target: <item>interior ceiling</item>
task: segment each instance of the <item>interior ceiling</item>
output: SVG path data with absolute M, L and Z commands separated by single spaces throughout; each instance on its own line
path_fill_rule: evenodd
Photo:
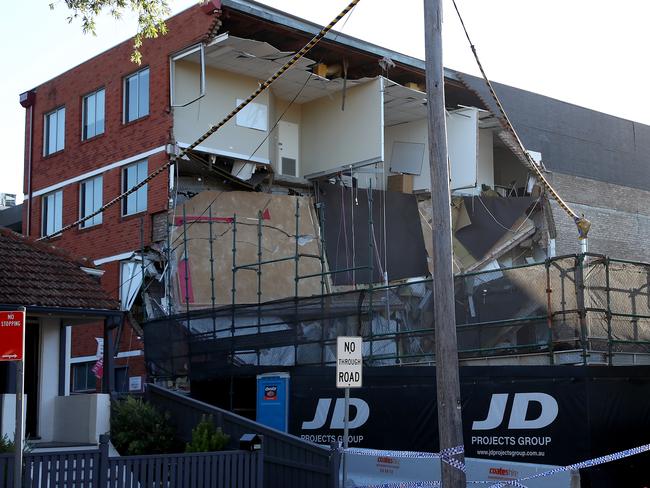
M 283 66 L 293 56 L 294 51 L 281 50 L 268 42 L 239 37 L 223 32 L 205 49 L 205 62 L 207 66 L 262 80 L 266 79 Z M 344 80 L 340 77 L 330 79 L 310 72 L 316 63 L 313 59 L 304 57 L 272 84 L 271 90 L 277 98 L 302 104 L 342 90 L 345 86 L 350 87 L 364 83 L 373 78 L 368 77 Z M 385 126 L 390 126 L 421 119 L 426 117 L 426 93 L 405 87 L 391 78 L 385 80 L 384 105 Z M 463 105 L 481 107 L 483 105 L 475 94 L 459 84 L 448 81 L 445 85 L 446 107 L 453 108 Z M 200 54 L 196 53 L 184 59 L 198 63 Z M 347 70 L 349 75 L 355 70 L 350 63 Z M 400 72 L 390 68 L 389 73 L 399 75 Z M 329 60 L 340 59 L 335 57 L 330 53 Z M 389 71 L 383 71 L 384 76 Z M 378 66 L 378 61 L 373 62 Z
M 207 66 L 262 80 L 266 79 L 278 70 L 294 53 L 282 51 L 265 42 L 222 34 L 205 50 L 205 62 Z M 302 58 L 289 70 L 273 83 L 271 89 L 275 96 L 286 101 L 291 101 L 297 96 L 295 103 L 302 104 L 339 91 L 344 88 L 344 82 L 342 78 L 329 79 L 312 73 L 311 68 L 316 62 L 308 58 Z M 424 93 L 403 86 L 391 80 L 386 79 L 384 98 L 385 110 L 385 125 L 394 125 L 426 117 L 426 97 Z M 355 80 L 346 80 L 347 88 L 367 82 L 372 78 L 364 78 Z M 184 59 L 199 63 L 199 55 L 196 53 Z
M 385 80 L 384 95 L 384 122 L 385 126 L 389 126 L 425 118 L 427 117 L 426 97 L 425 93 L 402 86 L 390 80 Z
M 424 83 L 424 73 L 417 69 L 399 64 L 387 72 L 380 66 L 378 57 L 370 53 L 348 47 L 327 39 L 322 39 L 309 53 L 310 58 L 329 65 L 340 64 L 345 60 L 347 62 L 349 79 L 356 79 L 383 75 L 402 83 L 411 82 Z M 244 38 L 254 38 L 260 41 L 264 41 L 285 51 L 296 52 L 312 39 L 311 35 L 298 30 L 279 25 L 251 15 L 225 8 L 222 17 L 222 32 L 228 32 L 233 35 Z
M 236 73 L 261 80 L 266 79 L 281 68 L 295 53 L 280 50 L 264 42 L 222 34 L 205 50 L 205 62 L 207 66 Z M 302 104 L 343 89 L 343 82 L 342 78 L 330 79 L 319 76 L 311 72 L 311 67 L 316 63 L 312 59 L 302 58 L 296 64 L 273 83 L 271 89 L 275 96 L 283 100 L 290 101 L 297 95 L 295 103 Z M 368 80 L 347 80 L 347 86 L 355 86 Z M 199 62 L 198 53 L 185 58 L 192 61 Z
M 348 65 L 348 78 L 352 80 L 382 76 L 389 78 L 395 82 L 403 85 L 409 82 L 414 82 L 424 86 L 426 81 L 425 72 L 418 68 L 397 62 L 391 67 L 384 70 L 377 55 L 349 47 L 327 39 L 322 39 L 309 53 L 309 57 L 327 65 L 342 64 L 344 59 Z M 282 50 L 293 53 L 301 49 L 313 37 L 303 32 L 276 24 L 236 10 L 224 9 L 221 19 L 223 23 L 221 31 L 243 38 L 249 38 L 253 37 L 257 40 L 265 42 Z M 479 97 L 460 82 L 449 79 L 445 80 L 445 91 L 446 107 L 455 108 L 462 105 L 488 109 Z M 305 83 L 303 78 L 300 83 Z

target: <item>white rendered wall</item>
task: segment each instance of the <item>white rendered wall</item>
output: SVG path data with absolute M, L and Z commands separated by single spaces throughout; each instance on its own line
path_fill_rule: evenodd
M 39 387 L 38 399 L 39 403 L 38 416 L 38 433 L 43 441 L 54 441 L 55 407 L 55 401 L 58 395 L 59 375 L 60 319 L 46 318 L 40 320 L 40 350 L 38 383 Z
M 6 436 L 13 441 L 15 432 L 16 418 L 16 398 L 15 394 L 1 394 L 2 410 L 0 413 L 0 424 L 1 428 L 0 433 L 0 437 L 7 435 Z M 26 415 L 26 408 L 23 413 L 23 432 L 25 431 Z M 26 405 L 27 395 L 24 395 L 24 401 Z
M 53 410 L 56 414 L 57 421 L 55 431 L 55 439 L 59 442 L 64 442 L 86 444 L 98 444 L 99 436 L 110 431 L 110 396 L 106 394 L 82 394 L 56 398 Z

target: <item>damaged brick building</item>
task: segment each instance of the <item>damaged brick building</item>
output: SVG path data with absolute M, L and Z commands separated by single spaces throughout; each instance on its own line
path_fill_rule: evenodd
M 180 158 L 179 153 L 234 108 L 320 30 L 318 26 L 249 0 L 223 0 L 195 6 L 168 20 L 169 34 L 144 44 L 142 67 L 129 63 L 130 40 L 21 95 L 21 103 L 26 107 L 25 234 L 52 237 L 59 245 L 89 258 L 103 271 L 103 287 L 120 300 L 131 324 L 115 337 L 117 361 L 113 380 L 119 389 L 140 390 L 145 373 L 143 337 L 153 348 L 147 359 L 150 374 L 175 381 L 188 375 L 188 350 L 195 347 L 196 371 L 225 371 L 225 366 L 319 364 L 331 361 L 331 339 L 344 332 L 370 336 L 367 354 L 378 363 L 432 362 L 428 252 L 432 237 L 424 62 L 341 34 L 331 34 L 222 129 Z M 446 69 L 446 101 L 451 176 L 455 271 L 464 277 L 458 285 L 459 340 L 470 360 L 483 361 L 486 349 L 515 356 L 556 348 L 585 353 L 588 341 L 579 314 L 570 321 L 564 316 L 586 305 L 574 278 L 585 274 L 584 266 L 606 266 L 603 261 L 567 257 L 554 271 L 549 258 L 582 252 L 575 225 L 542 187 L 530 167 L 532 159 L 566 200 L 595 222 L 588 251 L 621 259 L 650 259 L 634 242 L 647 239 L 647 209 L 637 203 L 647 196 L 648 127 L 502 85 L 496 86 L 531 158 L 513 148 L 482 80 Z M 98 359 L 99 326 L 71 329 L 72 382 Z M 63 227 L 89 215 L 169 161 L 174 164 L 124 200 L 75 228 L 56 236 Z M 565 277 L 571 276 L 572 300 L 546 297 L 547 280 L 563 289 Z M 520 322 L 492 335 L 476 325 L 506 320 L 507 315 Z M 568 338 L 549 335 L 549 321 L 569 330 Z M 538 279 L 534 291 L 525 285 L 531 275 Z M 565 315 L 551 316 L 551 303 Z

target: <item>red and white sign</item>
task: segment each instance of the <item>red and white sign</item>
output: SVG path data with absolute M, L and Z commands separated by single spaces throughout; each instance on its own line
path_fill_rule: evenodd
M 9 312 L 0 312 L 0 361 L 19 361 L 23 359 L 24 349 L 24 335 L 25 315 L 23 311 L 11 311 Z

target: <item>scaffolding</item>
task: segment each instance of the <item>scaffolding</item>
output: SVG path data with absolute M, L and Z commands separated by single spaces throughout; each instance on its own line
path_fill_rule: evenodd
M 544 262 L 455 276 L 456 316 L 460 360 L 465 365 L 516 364 L 600 364 L 609 365 L 650 364 L 650 264 L 613 259 L 595 254 L 579 254 L 551 258 Z M 147 363 L 152 376 L 161 380 L 181 377 L 207 378 L 222 374 L 230 368 L 255 367 L 286 367 L 302 365 L 334 365 L 337 335 L 361 335 L 364 341 L 364 361 L 367 366 L 435 364 L 435 341 L 432 317 L 431 279 L 421 279 L 394 285 L 255 303 L 217 306 L 151 320 L 144 325 Z M 264 263 L 254 263 L 255 271 Z

